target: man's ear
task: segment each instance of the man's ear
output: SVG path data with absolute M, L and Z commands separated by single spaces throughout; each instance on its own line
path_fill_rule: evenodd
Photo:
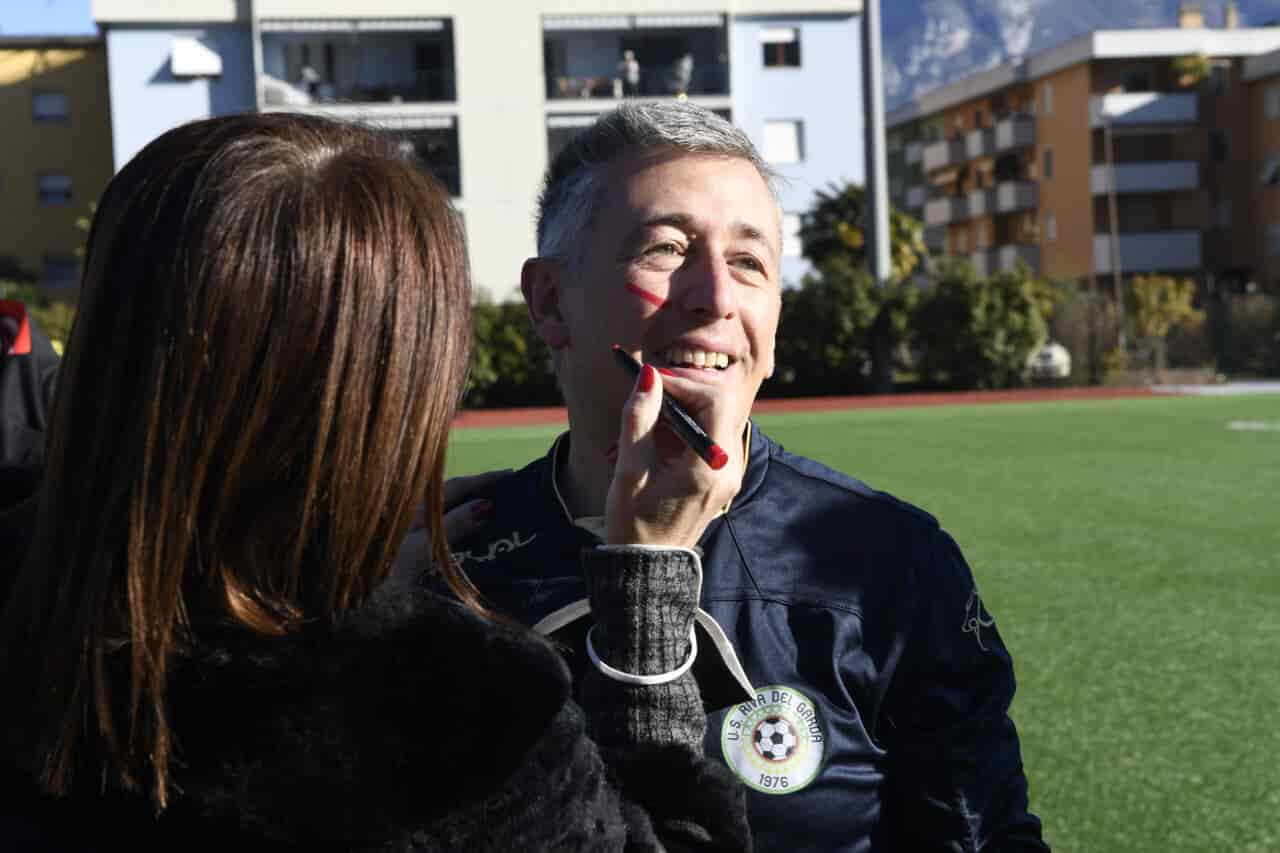
M 563 264 L 555 259 L 534 257 L 525 260 L 521 274 L 521 288 L 534 329 L 553 351 L 564 349 L 570 345 L 568 326 L 561 314 L 560 305 L 563 283 Z

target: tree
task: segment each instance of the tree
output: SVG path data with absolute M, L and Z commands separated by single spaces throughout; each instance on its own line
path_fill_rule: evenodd
M 987 279 L 979 278 L 965 261 L 949 260 L 942 263 L 935 285 L 922 301 L 913 320 L 922 352 L 919 363 L 922 378 L 929 384 L 956 389 L 987 389 L 1015 387 L 1023 382 L 1029 355 L 1048 338 L 1048 319 L 1059 296 L 1050 284 L 1031 275 L 1025 266 Z
M 801 216 L 800 237 L 803 255 L 817 268 L 827 260 L 836 254 L 848 258 L 854 266 L 868 266 L 865 242 L 867 206 L 865 188 L 852 184 L 839 185 L 831 184 L 826 189 L 817 191 L 813 208 Z M 915 271 L 927 254 L 921 222 L 891 207 L 890 214 L 891 278 L 896 281 L 905 280 Z
M 1147 342 L 1154 354 L 1154 367 L 1158 375 L 1165 373 L 1167 358 L 1167 336 L 1173 327 L 1185 323 L 1199 322 L 1204 316 L 1194 307 L 1195 283 L 1189 278 L 1180 279 L 1158 275 L 1144 275 L 1133 278 L 1127 296 L 1130 320 L 1135 336 Z
M 854 346 L 849 359 L 859 360 L 864 354 L 869 361 L 861 363 L 860 372 L 866 385 L 864 366 L 869 365 L 870 385 L 879 392 L 892 390 L 893 351 L 905 338 L 910 312 L 918 293 L 908 280 L 927 254 L 920 222 L 894 209 L 890 210 L 891 273 L 889 282 L 879 287 L 870 279 L 865 235 L 867 208 L 865 189 L 854 184 L 832 185 L 816 193 L 814 208 L 801 216 L 800 237 L 803 255 L 815 266 L 815 279 L 824 281 L 817 292 L 798 299 L 825 301 L 832 310 L 853 312 L 828 319 L 838 330 L 847 329 L 840 343 L 824 342 L 823 347 Z M 842 296 L 829 289 L 848 290 Z M 849 384 L 848 375 L 842 373 L 844 384 Z

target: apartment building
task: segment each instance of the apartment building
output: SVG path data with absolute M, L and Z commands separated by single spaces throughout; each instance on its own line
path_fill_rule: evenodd
M 1013 269 L 1020 261 L 1043 276 L 1067 279 L 1109 278 L 1117 264 L 1122 275 L 1162 272 L 1244 279 L 1254 264 L 1252 207 L 1257 181 L 1250 161 L 1252 84 L 1248 69 L 1280 47 L 1280 28 L 1208 29 L 1197 12 L 1187 7 L 1178 29 L 1099 31 L 923 95 L 888 116 L 892 201 L 924 221 L 927 241 L 935 251 L 968 258 L 980 274 Z
M 0 124 L 4 129 L 3 156 L 0 160 L 0 258 L 51 288 L 74 288 L 78 282 L 79 260 L 76 253 L 85 235 L 75 227 L 77 218 L 89 215 L 90 204 L 96 200 L 112 174 L 111 142 L 106 89 L 106 53 L 101 39 L 77 37 L 0 37 Z
M 1249 245 L 1251 260 L 1252 280 L 1280 292 L 1280 50 L 1251 58 L 1245 62 L 1243 76 L 1246 85 L 1250 123 L 1247 155 L 1249 161 L 1250 195 L 1248 224 L 1251 229 Z
M 94 14 L 107 42 L 116 169 L 159 133 L 195 118 L 253 109 L 312 112 L 375 124 L 395 131 L 449 187 L 465 220 L 475 284 L 497 298 L 516 295 L 521 261 L 534 253 L 533 221 L 540 180 L 547 162 L 571 136 L 624 98 L 684 98 L 725 115 L 745 130 L 786 179 L 781 188 L 786 234 L 784 277 L 797 281 L 805 269 L 794 234 L 815 190 L 830 181 L 863 179 L 859 30 L 860 0 L 716 0 L 693 8 L 680 0 L 372 0 L 356 4 L 326 0 L 187 0 L 181 4 L 142 0 L 94 0 Z

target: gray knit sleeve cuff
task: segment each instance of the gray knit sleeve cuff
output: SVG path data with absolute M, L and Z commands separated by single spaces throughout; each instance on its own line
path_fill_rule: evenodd
M 619 670 L 638 675 L 654 675 L 673 671 L 686 661 L 690 653 L 690 637 L 701 588 L 701 563 L 697 553 L 689 549 L 657 548 L 642 546 L 603 546 L 583 553 L 583 567 L 591 608 L 596 624 L 592 637 L 595 651 L 605 663 Z
M 594 624 L 590 637 L 595 652 L 609 667 L 632 675 L 652 676 L 676 672 L 691 655 L 691 633 L 701 587 L 701 562 L 696 552 L 684 549 L 608 546 L 585 551 L 582 560 Z M 647 744 L 680 745 L 699 752 L 707 723 L 697 682 L 689 670 L 664 683 L 642 686 L 623 683 L 589 664 L 579 688 L 579 698 L 587 715 L 588 731 L 606 752 Z

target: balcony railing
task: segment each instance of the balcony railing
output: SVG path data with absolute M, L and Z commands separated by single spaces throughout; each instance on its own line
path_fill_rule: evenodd
M 1037 186 L 1033 183 L 1008 181 L 998 184 L 996 188 L 996 210 L 1000 213 L 1007 213 L 1036 208 L 1038 200 Z
M 1119 235 L 1120 268 L 1122 273 L 1195 271 L 1202 267 L 1201 232 L 1189 230 L 1172 231 L 1125 233 Z M 1111 236 L 1106 234 L 1096 234 L 1094 240 L 1094 265 L 1096 273 L 1110 273 L 1112 269 L 1111 248 Z
M 262 20 L 262 107 L 303 106 L 328 103 L 390 104 L 456 101 L 452 28 L 448 21 L 433 19 L 407 19 L 403 20 L 360 19 L 315 21 L 293 20 Z
M 927 171 L 932 171 L 964 163 L 966 159 L 965 140 L 957 139 L 939 141 L 926 146 L 923 151 L 923 168 Z
M 926 191 L 924 186 L 920 185 L 914 185 L 907 188 L 906 197 L 906 206 L 908 210 L 919 210 L 924 207 L 926 198 Z
M 972 190 L 967 196 L 968 213 L 970 217 L 992 216 L 997 211 L 996 192 L 994 188 Z
M 1036 143 L 1036 129 L 1034 119 L 1024 116 L 1015 116 L 1001 121 L 995 125 L 994 140 L 994 148 L 997 153 L 1032 146 Z
M 1105 164 L 1093 166 L 1091 172 L 1092 191 L 1095 196 L 1110 192 L 1112 172 L 1115 178 L 1115 193 L 1147 193 L 1189 191 L 1199 189 L 1199 167 L 1196 161 L 1165 161 L 1161 162 L 1131 163 L 1118 164 L 1110 168 Z
M 659 98 L 684 94 L 691 96 L 723 96 L 729 93 L 729 76 L 727 63 L 712 63 L 702 67 L 695 67 L 687 80 L 680 76 L 658 69 L 647 73 L 642 71 L 639 85 L 631 90 L 616 73 L 602 71 L 598 73 L 573 76 L 554 73 L 546 75 L 547 97 L 554 100 L 563 99 L 644 97 Z
M 968 132 L 965 136 L 965 157 L 970 160 L 988 156 L 995 151 L 995 137 L 994 130 L 990 128 L 980 128 Z
M 1097 128 L 1108 122 L 1115 127 L 1133 126 L 1192 125 L 1198 121 L 1198 96 L 1193 93 L 1174 93 L 1143 92 L 1139 93 L 1123 93 L 1095 96 L 1091 100 L 1091 126 Z
M 951 196 L 929 200 L 925 205 L 925 225 L 943 225 L 968 219 L 967 208 L 967 199 L 962 196 L 955 197 Z
M 1015 271 L 1020 263 L 1024 264 L 1034 273 L 1039 273 L 1039 247 L 1023 245 L 1006 245 L 996 248 L 972 253 L 967 257 L 975 273 L 983 277 L 990 276 L 995 274 Z

